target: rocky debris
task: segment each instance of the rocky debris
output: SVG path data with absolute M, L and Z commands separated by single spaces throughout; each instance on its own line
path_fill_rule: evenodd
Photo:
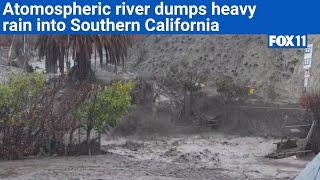
M 189 162 L 196 163 L 214 163 L 214 165 L 218 166 L 220 162 L 220 158 L 219 153 L 216 153 L 212 154 L 211 150 L 205 149 L 202 151 L 198 152 L 184 153 L 178 156 L 174 161 L 174 162 L 185 163 L 191 163 Z
M 172 147 L 174 148 L 171 148 L 162 155 L 160 156 L 164 157 L 168 157 L 177 156 L 182 153 L 179 151 L 178 152 L 176 147 Z
M 221 143 L 222 145 L 231 146 L 238 146 L 240 144 L 236 143 L 231 143 L 227 141 L 225 141 Z
M 123 146 L 122 144 L 122 147 L 128 149 L 132 151 L 137 151 L 142 148 L 143 148 L 144 144 L 143 146 L 143 143 L 139 143 L 131 141 L 127 141 Z

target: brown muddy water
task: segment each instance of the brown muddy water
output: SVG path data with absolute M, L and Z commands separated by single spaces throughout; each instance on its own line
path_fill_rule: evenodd
M 276 160 L 263 157 L 275 150 L 275 143 L 278 139 L 255 137 L 242 137 L 222 134 L 220 133 L 199 133 L 191 135 L 176 135 L 168 137 L 154 135 L 145 137 L 133 137 L 127 138 L 107 137 L 103 137 L 103 148 L 108 154 L 98 156 L 58 157 L 12 161 L 0 161 L 0 178 L 3 179 L 216 179 L 220 180 L 237 179 L 293 179 L 306 165 L 312 157 L 301 159 L 294 157 Z

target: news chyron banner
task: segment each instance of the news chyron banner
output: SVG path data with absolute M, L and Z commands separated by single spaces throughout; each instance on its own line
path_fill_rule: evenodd
M 320 16 L 320 0 L 306 0 L 302 1 L 290 0 L 173 0 L 71 0 L 0 0 L 1 14 L 1 21 L 0 34 L 8 35 L 13 34 L 77 34 L 81 35 L 92 34 L 186 34 L 263 34 L 268 35 L 268 46 L 271 47 L 303 48 L 307 47 L 307 35 L 314 34 L 320 34 L 320 29 L 318 19 Z

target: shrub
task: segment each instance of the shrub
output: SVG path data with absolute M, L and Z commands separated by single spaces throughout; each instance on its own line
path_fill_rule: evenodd
M 1 101 L 0 102 L 0 106 L 1 112 L 6 108 L 9 107 L 11 100 L 13 96 L 13 94 L 12 89 L 8 86 L 0 85 L 0 97 Z M 2 113 L 0 113 L 1 116 Z
M 0 110 L 9 109 L 7 108 L 11 109 L 12 113 L 13 113 L 24 110 L 24 109 L 28 108 L 37 101 L 43 89 L 45 84 L 45 80 L 44 79 L 41 75 L 37 74 L 26 74 L 22 75 L 13 75 L 9 78 L 9 82 L 0 86 L 0 100 L 1 98 L 0 106 Z
M 92 112 L 93 128 L 100 132 L 103 130 L 106 125 L 111 126 L 115 126 L 123 115 L 128 111 L 131 104 L 131 98 L 130 93 L 134 86 L 133 81 L 127 82 L 116 82 L 108 86 L 101 88 L 100 86 L 93 88 L 98 92 L 93 92 L 90 98 L 85 101 L 74 114 L 75 116 L 79 118 L 84 126 L 87 126 L 87 120 L 91 110 Z
M 185 57 L 181 62 L 174 63 L 170 65 L 167 74 L 167 78 L 174 81 L 178 84 L 182 85 L 184 89 L 189 91 L 191 92 L 195 92 L 201 89 L 201 84 L 205 83 L 208 79 L 209 70 L 205 68 L 206 69 L 198 69 L 196 68 L 198 64 L 194 61 L 192 61 L 189 57 Z
M 34 132 L 33 129 L 37 123 L 37 119 L 32 119 L 29 117 L 32 108 L 35 107 L 35 103 L 39 100 L 42 91 L 45 84 L 45 80 L 41 75 L 35 74 L 26 75 L 11 76 L 9 82 L 0 86 L 0 134 L 2 134 L 2 138 L 0 140 L 0 157 L 9 158 L 17 158 L 25 155 L 29 155 L 33 154 L 35 149 L 36 144 L 32 142 L 29 138 L 34 135 L 36 136 L 36 134 L 31 134 Z
M 316 115 L 320 114 L 320 92 L 313 92 L 304 95 L 300 97 L 300 103 L 305 109 L 309 110 Z
M 125 83 L 121 82 L 116 82 L 109 86 L 103 87 L 85 82 L 65 86 L 63 80 L 47 84 L 42 76 L 37 74 L 11 77 L 9 82 L 0 86 L 0 158 L 9 159 L 17 159 L 28 156 L 40 154 L 60 154 L 72 153 L 74 149 L 73 142 L 73 132 L 83 126 L 89 133 L 86 140 L 90 142 L 90 131 L 94 128 L 101 133 L 106 125 L 115 126 L 120 119 L 129 109 L 131 102 L 130 92 L 134 84 L 130 81 Z M 69 136 L 69 145 L 65 139 Z
M 133 88 L 133 84 L 130 80 L 129 82 L 116 82 L 108 86 L 101 88 L 101 86 L 93 85 L 91 96 L 85 100 L 83 104 L 79 108 L 74 111 L 73 115 L 81 122 L 82 126 L 86 128 L 87 135 L 86 139 L 87 143 L 87 153 L 91 156 L 91 133 L 92 129 L 98 130 L 99 134 L 98 140 L 101 141 L 101 132 L 108 126 L 114 127 L 118 122 L 123 115 L 128 111 L 131 103 L 131 98 L 130 93 Z
M 233 101 L 236 98 L 245 96 L 247 91 L 247 88 L 244 86 L 239 85 L 239 83 L 234 82 L 231 77 L 227 76 L 224 76 L 216 81 L 216 85 L 217 91 L 224 99 L 227 102 Z

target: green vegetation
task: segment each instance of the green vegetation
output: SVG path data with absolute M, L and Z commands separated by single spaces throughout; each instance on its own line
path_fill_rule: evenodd
M 35 109 L 42 93 L 43 89 L 45 85 L 45 80 L 41 75 L 37 74 L 24 74 L 22 75 L 13 75 L 9 78 L 9 82 L 0 86 L 0 133 L 1 137 L 0 142 L 0 158 L 16 159 L 25 156 L 33 155 L 37 150 L 37 144 L 33 142 L 35 142 L 39 136 L 38 131 L 34 130 L 37 124 L 41 124 L 38 118 L 33 118 L 32 116 Z
M 19 159 L 28 156 L 40 154 L 72 154 L 76 152 L 76 149 L 83 145 L 86 139 L 89 154 L 92 154 L 90 149 L 91 143 L 90 134 L 93 128 L 101 134 L 106 127 L 114 127 L 130 108 L 131 102 L 131 91 L 135 85 L 132 81 L 124 82 L 116 82 L 110 85 L 105 86 L 89 83 L 80 83 L 68 86 L 64 86 L 65 83 L 46 83 L 44 77 L 38 74 L 24 74 L 10 77 L 8 82 L 0 86 L 0 159 Z M 77 131 L 82 129 L 87 131 L 87 138 L 80 140 L 79 137 L 76 145 L 73 134 Z M 70 137 L 69 142 L 65 142 L 65 137 Z M 63 95 L 56 95 L 62 91 Z
M 103 130 L 106 125 L 111 126 L 115 126 L 123 115 L 128 111 L 131 104 L 131 98 L 130 93 L 134 86 L 133 81 L 127 82 L 116 82 L 110 85 L 102 88 L 99 86 L 93 88 L 98 92 L 93 92 L 90 98 L 89 98 L 75 111 L 74 115 L 81 121 L 84 126 L 86 126 L 88 116 L 91 113 L 93 121 L 93 125 L 92 127 L 96 130 L 100 132 Z
M 98 138 L 100 143 L 101 138 L 101 134 L 104 129 L 109 126 L 114 127 L 125 113 L 128 111 L 131 104 L 131 98 L 130 93 L 133 88 L 133 84 L 130 80 L 129 82 L 116 82 L 108 86 L 104 87 L 93 85 L 90 95 L 74 112 L 74 116 L 86 130 L 87 134 L 87 146 L 88 154 L 91 155 L 91 132 L 94 128 L 99 134 Z
M 0 107 L 2 113 L 5 109 L 8 111 L 10 110 L 11 113 L 6 113 L 7 116 L 11 116 L 31 107 L 38 99 L 39 95 L 42 91 L 45 85 L 45 81 L 42 75 L 38 74 L 25 74 L 21 75 L 13 75 L 9 78 L 9 82 L 0 86 L 0 100 L 1 98 Z M 1 112 L 0 117 L 4 116 Z

